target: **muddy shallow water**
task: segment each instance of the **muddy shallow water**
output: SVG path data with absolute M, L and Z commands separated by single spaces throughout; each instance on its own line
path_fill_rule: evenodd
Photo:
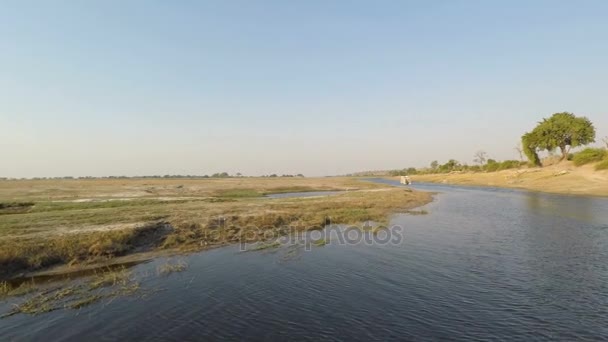
M 437 192 L 436 200 L 425 207 L 429 215 L 396 215 L 391 223 L 402 227 L 403 238 L 392 244 L 365 244 L 340 245 L 335 238 L 323 247 L 312 246 L 310 252 L 302 248 L 285 247 L 242 253 L 236 245 L 179 258 L 188 264 L 188 270 L 163 277 L 142 277 L 142 286 L 154 290 L 154 295 L 101 302 L 78 310 L 57 311 L 38 316 L 17 315 L 0 321 L 0 340 L 195 340 L 223 338 L 261 340 L 291 339 L 302 340 L 426 340 L 448 339 L 465 341 L 487 339 L 548 340 L 596 340 L 608 337 L 608 199 L 573 197 L 500 189 L 414 184 L 414 188 Z M 158 259 L 134 267 L 133 272 L 146 275 L 154 271 L 167 260 Z M 6 302 L 0 305 L 2 311 L 12 304 Z

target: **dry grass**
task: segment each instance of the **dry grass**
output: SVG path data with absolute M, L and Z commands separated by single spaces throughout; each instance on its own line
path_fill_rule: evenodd
M 84 262 L 99 261 L 124 255 L 137 249 L 148 250 L 155 248 L 158 242 L 164 235 L 164 224 L 151 224 L 137 228 L 104 232 L 86 232 L 75 234 L 26 237 L 8 238 L 0 240 L 0 279 L 23 271 L 40 269 L 59 264 L 74 264 Z
M 390 214 L 405 211 L 429 202 L 432 195 L 401 188 L 395 188 L 351 178 L 285 179 L 244 179 L 162 180 L 157 179 L 133 180 L 1 181 L 0 200 L 13 202 L 18 198 L 36 203 L 25 212 L 0 216 L 0 280 L 9 278 L 22 272 L 44 269 L 56 265 L 73 265 L 99 262 L 128 254 L 165 249 L 194 250 L 243 241 L 250 242 L 265 240 L 264 234 L 270 231 L 279 236 L 289 226 L 304 230 L 320 228 L 328 223 L 354 224 L 369 220 L 386 223 Z M 322 197 L 269 199 L 257 196 L 271 192 L 342 190 L 352 190 L 337 195 Z M 142 198 L 96 202 L 34 202 L 36 198 L 51 196 L 56 199 L 79 198 L 83 196 L 112 198 L 126 194 L 140 194 Z M 155 199 L 149 196 L 164 196 Z
M 23 296 L 36 291 L 38 288 L 37 284 L 33 280 L 27 281 L 22 283 L 15 287 L 6 281 L 0 282 L 0 299 L 8 297 L 18 297 Z
M 215 197 L 223 192 L 235 189 L 245 189 L 252 190 L 262 193 L 272 193 L 310 191 L 366 189 L 377 188 L 376 184 L 360 182 L 353 178 L 341 177 L 331 178 L 237 178 L 215 179 L 104 179 L 60 180 L 0 180 L 0 201 L 8 200 L 13 201 L 33 202 L 48 201 L 89 201 L 137 199 L 157 199 L 162 198 L 177 199 L 181 198 L 186 199 L 194 198 Z
M 108 269 L 104 271 L 96 273 L 91 279 L 88 285 L 89 289 L 93 290 L 110 286 L 126 286 L 132 281 L 131 274 L 126 268 L 122 267 L 116 270 Z

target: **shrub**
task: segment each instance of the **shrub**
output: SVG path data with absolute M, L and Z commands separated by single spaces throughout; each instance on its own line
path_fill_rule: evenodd
M 600 162 L 601 163 L 596 164 L 595 169 L 598 170 L 608 170 L 608 158 Z
M 582 151 L 574 155 L 572 159 L 576 166 L 581 166 L 590 163 L 597 162 L 601 161 L 608 156 L 608 154 L 606 150 L 598 148 L 587 148 Z
M 498 170 L 501 164 L 492 159 L 488 159 L 487 163 L 484 168 L 487 172 L 494 172 Z
M 498 168 L 499 171 L 502 170 L 517 168 L 520 166 L 520 162 L 516 160 L 507 160 L 502 162 L 501 162 Z
M 489 159 L 487 164 L 483 167 L 486 172 L 493 172 L 510 169 L 517 168 L 519 168 L 522 164 L 522 162 L 515 160 L 507 160 L 502 162 L 498 162 L 492 159 Z

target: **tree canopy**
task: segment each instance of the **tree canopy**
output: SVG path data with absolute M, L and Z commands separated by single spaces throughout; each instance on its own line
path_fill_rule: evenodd
M 537 166 L 541 165 L 537 152 L 542 150 L 553 151 L 559 147 L 562 154 L 562 159 L 567 158 L 570 148 L 586 145 L 595 141 L 595 128 L 589 119 L 585 117 L 578 117 L 571 113 L 565 112 L 553 114 L 550 118 L 543 119 L 531 132 L 525 133 L 522 137 L 522 141 L 523 149 L 530 162 Z

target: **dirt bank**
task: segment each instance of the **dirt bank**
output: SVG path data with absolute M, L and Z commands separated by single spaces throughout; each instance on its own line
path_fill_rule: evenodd
M 570 162 L 563 162 L 558 164 L 541 168 L 526 168 L 486 173 L 463 173 L 457 172 L 446 174 L 440 174 L 418 175 L 412 176 L 413 182 L 426 182 L 463 185 L 471 185 L 514 188 L 553 193 L 577 195 L 608 196 L 608 171 L 595 171 L 592 165 L 577 167 Z

